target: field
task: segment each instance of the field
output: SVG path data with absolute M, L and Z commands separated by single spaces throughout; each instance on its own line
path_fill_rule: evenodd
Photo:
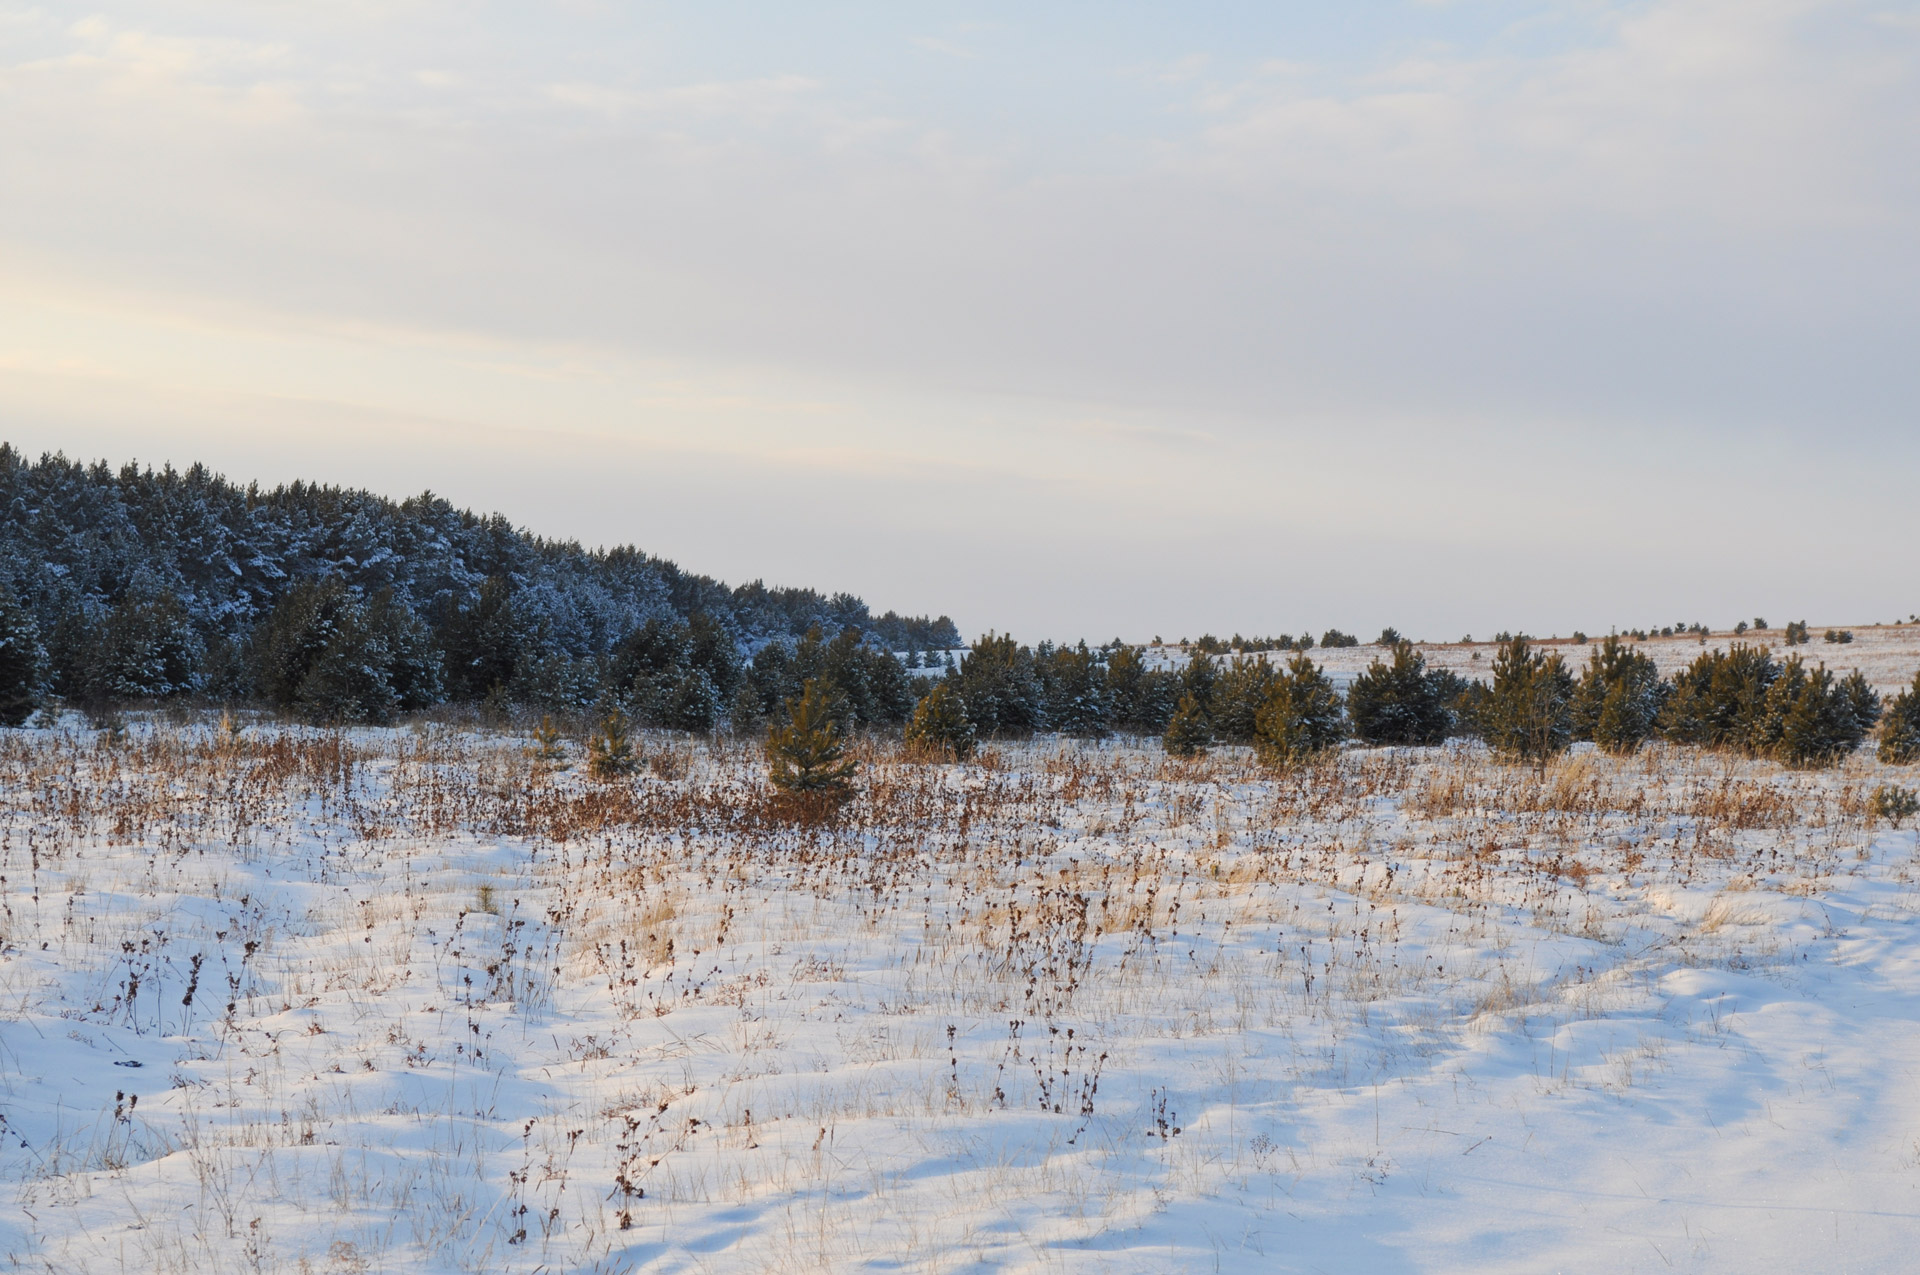
M 116 742 L 80 727 L 0 733 L 0 1251 L 14 1268 L 56 1271 L 1197 1271 L 1883 1270 L 1907 1267 L 1920 1219 L 1920 936 L 1915 831 L 1874 820 L 1867 794 L 1904 775 L 1861 755 L 1825 773 L 1660 746 L 1623 761 L 1582 749 L 1542 770 L 1500 764 L 1479 747 L 1349 751 L 1320 768 L 1277 777 L 1234 749 L 1179 763 L 1149 743 L 1050 741 L 994 745 L 968 766 L 919 764 L 882 741 L 863 745 L 863 794 L 838 826 L 800 829 L 773 819 L 758 749 L 720 739 L 648 738 L 649 769 L 615 785 L 535 765 L 524 738 L 443 724 L 347 732 L 155 717 Z

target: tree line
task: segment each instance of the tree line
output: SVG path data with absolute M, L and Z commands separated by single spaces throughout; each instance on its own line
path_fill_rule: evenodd
M 1627 756 L 1652 739 L 1738 752 L 1799 767 L 1834 765 L 1880 728 L 1879 756 L 1894 765 L 1920 760 L 1920 675 L 1887 706 L 1858 670 L 1842 676 L 1795 655 L 1777 659 L 1768 648 L 1743 644 L 1703 653 L 1671 679 L 1661 677 L 1651 657 L 1615 636 L 1596 644 L 1577 674 L 1559 653 L 1545 653 L 1524 637 L 1510 637 L 1497 652 L 1486 681 L 1431 668 L 1412 643 L 1397 642 L 1340 692 L 1330 677 L 1303 652 L 1282 664 L 1243 655 L 1222 662 L 1196 651 L 1182 668 L 1148 668 L 1141 649 L 1122 645 L 1024 648 L 1009 638 L 988 636 L 922 700 L 908 728 L 908 739 L 963 757 L 984 737 L 1049 729 L 1093 738 L 1112 732 L 1160 735 L 1169 752 L 1191 757 L 1217 744 L 1251 744 L 1272 763 L 1286 767 L 1314 759 L 1350 738 L 1367 745 L 1436 745 L 1457 737 L 1477 738 L 1514 760 L 1543 763 L 1579 740 Z
M 864 647 L 915 652 L 956 648 L 960 635 L 949 617 L 872 615 L 859 597 L 753 583 L 732 588 L 631 548 L 591 550 L 517 530 L 503 518 L 462 511 L 430 493 L 399 503 L 362 491 L 300 483 L 269 489 L 236 485 L 198 465 L 183 471 L 73 462 L 54 454 L 33 462 L 0 443 L 0 680 L 6 714 L 17 716 L 23 703 L 55 700 L 101 712 L 126 703 L 180 700 L 265 703 L 316 720 L 368 723 L 447 701 L 577 712 L 631 698 L 644 720 L 698 729 L 746 709 L 738 675 L 758 651 L 780 648 L 764 667 L 801 655 L 810 634 L 821 648 L 848 632 Z M 764 677 L 755 687 L 761 703 L 776 693 Z

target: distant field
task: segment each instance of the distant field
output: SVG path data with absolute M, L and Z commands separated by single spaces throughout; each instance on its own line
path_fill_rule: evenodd
M 969 766 L 912 764 L 881 744 L 864 753 L 863 794 L 841 827 L 809 831 L 772 822 L 758 750 L 653 739 L 651 772 L 610 787 L 531 769 L 524 740 L 431 727 L 338 734 L 260 725 L 229 741 L 208 725 L 138 724 L 120 747 L 80 730 L 0 733 L 0 1115 L 0 1252 L 18 1269 L 65 1271 L 1418 1271 L 1903 1269 L 1920 1214 L 1920 908 L 1913 831 L 1873 821 L 1868 793 L 1915 777 L 1859 756 L 1826 773 L 1662 747 L 1619 761 L 1583 749 L 1540 772 L 1498 764 L 1477 746 L 1348 752 L 1326 767 L 1275 777 L 1234 749 L 1188 765 L 1127 743 L 996 745 Z M 1870 629 L 1845 653 L 1899 659 Z
M 1812 642 L 1788 649 L 1782 629 L 1749 632 L 1736 636 L 1729 632 L 1715 632 L 1703 643 L 1698 635 L 1627 639 L 1654 658 L 1663 676 L 1669 676 L 1693 661 L 1702 651 L 1741 643 L 1770 646 L 1778 657 L 1797 654 L 1810 663 L 1823 662 L 1842 673 L 1857 668 L 1883 693 L 1910 686 L 1920 669 L 1920 624 L 1870 626 L 1810 626 Z M 1417 643 L 1429 667 L 1451 670 L 1467 677 L 1486 678 L 1499 647 L 1492 642 L 1456 643 Z M 1348 648 L 1314 648 L 1309 655 L 1339 681 L 1348 680 L 1384 654 L 1381 647 L 1368 645 Z M 1605 635 L 1590 635 L 1588 644 L 1575 644 L 1569 639 L 1541 640 L 1541 649 L 1559 652 L 1576 671 L 1586 662 L 1590 646 Z M 1838 631 L 1850 627 L 1855 640 L 1847 644 L 1826 644 L 1822 638 L 1828 627 Z M 1187 658 L 1178 648 L 1155 648 L 1164 664 L 1177 667 Z M 1268 660 L 1291 658 L 1288 653 L 1266 653 Z

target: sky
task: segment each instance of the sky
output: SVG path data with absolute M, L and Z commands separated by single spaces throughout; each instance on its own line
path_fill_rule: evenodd
M 28 453 L 211 466 L 243 481 L 325 480 L 403 497 L 426 489 L 550 536 L 640 547 L 712 576 L 858 592 L 876 609 L 950 614 L 963 630 L 1070 639 L 1396 628 L 1429 639 L 1765 617 L 1862 624 L 1920 611 L 1920 0 L 1644 0 L 1021 4 L 482 3 L 183 1 L 0 8 L 0 436 Z

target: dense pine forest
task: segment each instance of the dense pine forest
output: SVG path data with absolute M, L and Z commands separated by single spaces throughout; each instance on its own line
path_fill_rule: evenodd
M 591 550 L 518 530 L 503 517 L 460 510 L 430 492 L 399 503 L 368 492 L 301 483 L 266 489 L 236 484 L 198 465 L 182 470 L 84 464 L 54 454 L 33 462 L 0 443 L 0 625 L 0 660 L 12 699 L 54 697 L 79 707 L 187 699 L 226 703 L 258 701 L 320 720 L 371 721 L 445 702 L 583 709 L 606 697 L 613 680 L 649 721 L 699 728 L 728 713 L 746 662 L 771 647 L 785 653 L 833 643 L 867 653 L 955 648 L 961 639 L 951 619 L 872 615 L 859 597 L 753 583 L 731 587 L 633 548 Z

